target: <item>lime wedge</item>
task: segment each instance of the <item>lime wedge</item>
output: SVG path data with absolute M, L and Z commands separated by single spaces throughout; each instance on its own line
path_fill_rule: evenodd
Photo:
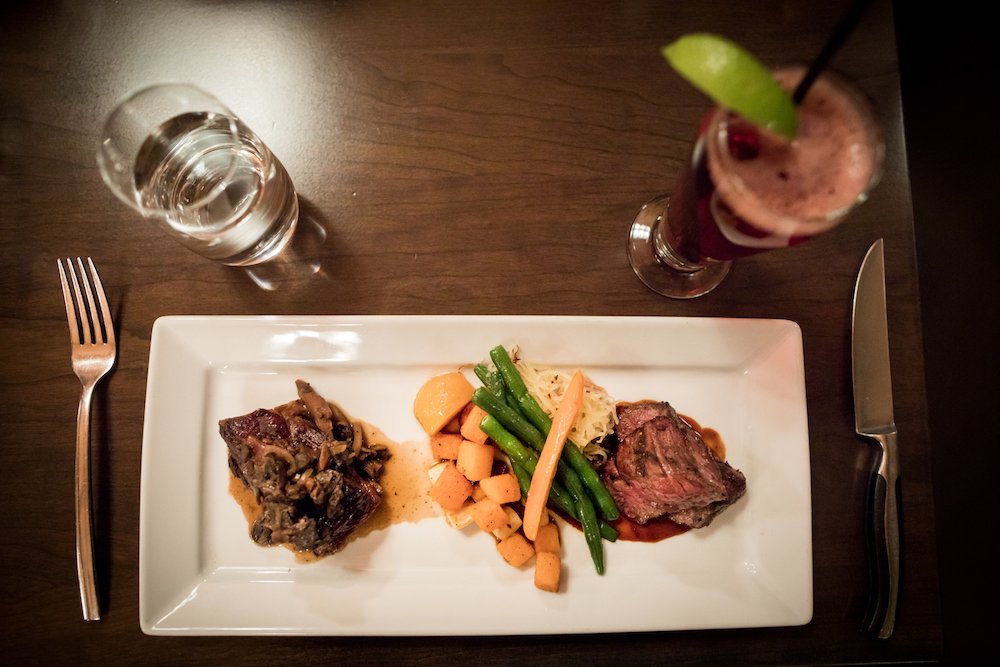
M 757 125 L 791 138 L 795 136 L 797 128 L 796 108 L 789 93 L 783 89 L 764 65 L 750 53 L 731 41 L 716 35 L 705 33 L 696 33 L 683 36 L 662 49 L 663 56 L 678 73 L 718 104 L 735 112 Z

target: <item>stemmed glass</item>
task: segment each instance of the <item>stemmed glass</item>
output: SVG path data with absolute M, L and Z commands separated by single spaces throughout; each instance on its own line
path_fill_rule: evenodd
M 710 111 L 696 140 L 690 158 L 670 195 L 659 196 L 645 204 L 635 216 L 629 233 L 627 251 L 632 268 L 643 283 L 661 295 L 682 299 L 702 296 L 721 284 L 736 259 L 771 249 L 792 246 L 832 228 L 867 197 L 880 178 L 884 147 L 870 104 L 858 90 L 841 77 L 827 71 L 816 80 L 798 107 L 799 131 L 792 141 L 756 126 L 721 106 Z M 806 68 L 791 67 L 775 70 L 774 77 L 790 91 L 802 79 Z

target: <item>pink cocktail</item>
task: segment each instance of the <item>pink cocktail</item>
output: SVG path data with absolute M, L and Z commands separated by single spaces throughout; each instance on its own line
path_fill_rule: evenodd
M 655 292 L 677 298 L 691 298 L 707 293 L 724 279 L 734 259 L 767 250 L 794 245 L 836 226 L 856 206 L 865 200 L 879 178 L 884 148 L 871 109 L 861 94 L 841 79 L 828 73 L 814 82 L 798 109 L 798 134 L 791 140 L 757 127 L 727 109 L 715 108 L 704 120 L 691 156 L 671 195 L 653 199 L 640 210 L 632 225 L 628 246 L 629 260 L 640 279 Z M 784 68 L 773 74 L 790 91 L 804 75 L 804 68 Z

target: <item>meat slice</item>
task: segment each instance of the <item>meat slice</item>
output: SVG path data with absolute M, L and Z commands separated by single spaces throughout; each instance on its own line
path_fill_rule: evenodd
M 694 527 L 705 527 L 723 510 L 744 494 L 746 486 L 744 474 L 715 457 L 698 432 L 681 419 L 667 402 L 645 401 L 620 405 L 616 430 L 619 442 L 617 450 L 602 471 L 605 482 L 620 509 L 635 522 L 643 524 L 654 518 L 666 515 L 675 522 Z
M 219 424 L 221 436 L 229 448 L 229 465 L 234 475 L 246 485 L 251 486 L 256 462 L 262 460 L 268 447 L 287 447 L 291 434 L 288 422 L 279 414 L 271 410 L 259 409 L 248 414 L 233 418 L 221 420 Z
M 725 494 L 722 499 L 714 501 L 703 507 L 690 508 L 679 512 L 670 513 L 669 518 L 676 523 L 698 528 L 709 525 L 716 516 L 743 496 L 746 490 L 746 482 L 745 477 L 740 471 L 721 461 L 716 461 L 725 487 Z
M 341 487 L 343 495 L 339 502 L 328 505 L 327 515 L 318 519 L 320 544 L 312 550 L 318 556 L 324 556 L 340 550 L 346 542 L 352 532 L 366 520 L 378 508 L 382 500 L 382 487 L 376 482 L 352 469 L 344 476 Z
M 672 408 L 666 402 L 642 401 L 634 403 L 619 403 L 616 410 L 618 419 L 615 429 L 615 434 L 619 440 L 625 439 L 645 423 L 658 416 L 670 416 Z

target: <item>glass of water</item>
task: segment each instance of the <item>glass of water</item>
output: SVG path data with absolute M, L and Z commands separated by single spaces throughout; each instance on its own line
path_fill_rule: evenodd
M 114 108 L 103 127 L 97 159 L 102 178 L 115 195 L 146 218 L 154 220 L 177 241 L 202 256 L 228 265 L 247 266 L 266 261 L 280 252 L 294 233 L 298 217 L 298 199 L 288 173 L 259 137 L 214 96 L 186 84 L 161 84 L 137 91 Z

